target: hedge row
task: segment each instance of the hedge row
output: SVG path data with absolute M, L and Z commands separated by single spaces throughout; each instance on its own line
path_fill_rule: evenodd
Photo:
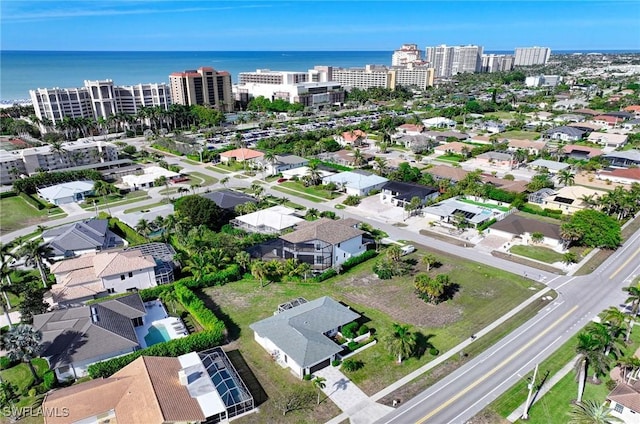
M 478 232 L 479 231 L 483 231 L 498 221 L 494 218 L 493 218 L 490 220 L 485 222 L 477 227 Z
M 223 334 L 215 331 L 204 331 L 198 333 L 192 334 L 186 337 L 154 345 L 150 347 L 133 352 L 129 354 L 93 364 L 89 366 L 88 371 L 91 378 L 105 378 L 110 376 L 115 373 L 141 356 L 152 356 L 175 357 L 188 353 L 196 351 L 197 352 L 209 349 L 220 345 L 223 341 Z
M 14 191 L 8 191 L 0 193 L 0 199 L 12 197 L 16 196 L 18 194 Z
M 47 172 L 38 173 L 34 175 L 14 181 L 13 187 L 16 192 L 24 192 L 28 194 L 35 194 L 37 190 L 37 187 L 58 184 L 72 181 L 85 180 L 90 180 L 97 181 L 102 179 L 101 174 L 95 170 L 79 170 L 75 171 Z
M 552 218 L 560 219 L 562 215 L 562 211 L 560 210 L 550 209 L 546 208 L 542 210 L 538 208 L 534 208 L 529 206 L 525 204 L 519 210 L 524 212 Z
M 321 282 L 338 275 L 337 271 L 335 269 L 331 268 L 330 268 L 318 275 L 314 278 L 316 282 Z
M 209 287 L 227 284 L 228 282 L 239 280 L 242 276 L 240 268 L 237 264 L 231 264 L 226 268 L 218 272 L 206 275 L 204 277 L 197 281 L 190 277 L 186 277 L 178 281 L 179 282 L 192 289 L 199 288 L 199 289 Z
M 26 193 L 22 192 L 18 195 L 29 204 L 39 210 L 45 209 L 47 207 L 46 205 L 35 198 Z
M 213 333 L 221 340 L 224 336 L 225 326 L 223 322 L 215 316 L 215 315 L 196 294 L 192 291 L 183 283 L 178 282 L 174 286 L 175 293 L 178 300 L 193 317 L 204 329 Z
M 374 250 L 368 250 L 360 255 L 350 258 L 343 263 L 342 262 L 341 269 L 343 273 L 350 269 L 357 265 L 377 256 L 379 254 Z
M 111 230 L 121 237 L 125 238 L 131 245 L 143 244 L 147 242 L 147 240 L 133 229 L 126 224 L 122 222 L 116 218 L 111 218 L 109 221 L 109 226 Z

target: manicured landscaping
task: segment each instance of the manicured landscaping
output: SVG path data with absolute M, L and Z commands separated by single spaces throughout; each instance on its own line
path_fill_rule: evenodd
M 466 160 L 462 155 L 450 154 L 445 154 L 438 156 L 434 157 L 434 160 L 440 161 L 457 163 L 462 162 Z
M 61 218 L 67 215 L 58 208 L 44 209 L 39 210 L 29 204 L 22 198 L 18 196 L 0 198 L 0 233 L 3 234 L 33 225 L 41 224 L 52 218 Z
M 334 198 L 338 196 L 336 193 L 329 190 L 325 190 L 319 187 L 310 186 L 308 187 L 303 184 L 299 182 L 293 181 L 287 181 L 280 184 L 279 186 L 287 188 L 313 196 L 314 196 L 329 200 Z
M 460 199 L 460 201 L 469 204 L 489 209 L 495 209 L 499 210 L 503 212 L 508 212 L 510 209 L 507 207 L 494 204 L 490 203 L 485 203 L 474 201 L 470 199 Z
M 228 169 L 222 168 L 224 167 L 212 166 L 205 167 L 212 171 L 224 174 L 228 174 L 233 172 L 232 171 Z
M 541 133 L 537 132 L 519 131 L 513 130 L 515 131 L 508 131 L 498 134 L 500 139 L 506 138 L 508 139 L 512 138 L 517 139 L 521 139 L 534 140 L 540 137 Z
M 25 363 L 20 363 L 15 366 L 6 370 L 0 371 L 0 376 L 3 380 L 14 384 L 17 388 L 19 393 L 26 393 L 33 384 L 33 376 L 27 364 Z M 46 360 L 40 358 L 36 358 L 32 362 L 38 376 L 42 378 L 45 372 L 49 370 Z
M 286 194 L 292 195 L 317 203 L 321 203 L 325 202 L 325 199 L 322 199 L 317 197 L 299 193 L 299 192 L 279 186 L 273 186 L 272 189 Z
M 125 214 L 128 213 L 138 212 L 160 206 L 166 205 L 168 203 L 164 202 L 157 202 L 159 203 L 155 203 L 147 205 L 136 207 L 130 209 L 126 209 L 124 212 Z
M 148 199 L 147 192 L 142 190 L 138 190 L 136 191 L 131 191 L 123 195 L 119 194 L 112 194 L 107 196 L 107 203 L 103 196 L 98 196 L 87 198 L 84 203 L 81 203 L 81 207 L 86 210 L 90 210 L 94 208 L 94 201 L 99 209 L 105 209 L 108 205 L 108 207 L 137 202 L 139 201 Z
M 527 257 L 536 260 L 551 264 L 557 262 L 562 262 L 564 258 L 562 254 L 555 251 L 546 247 L 529 245 L 515 245 L 510 248 L 510 252 L 514 254 Z
M 218 182 L 218 179 L 203 173 L 197 172 L 189 172 L 188 174 L 191 179 L 190 183 L 200 184 L 201 187 L 212 185 Z

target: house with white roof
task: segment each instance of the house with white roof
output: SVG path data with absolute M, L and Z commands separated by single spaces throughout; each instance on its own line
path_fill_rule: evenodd
M 559 172 L 570 168 L 570 164 L 554 161 L 543 159 L 538 159 L 528 164 L 529 169 L 540 170 L 546 169 L 550 174 L 554 174 Z
M 570 214 L 590 207 L 589 203 L 584 200 L 588 197 L 592 197 L 597 198 L 601 197 L 607 193 L 606 191 L 592 189 L 584 186 L 572 185 L 574 186 L 566 186 L 556 190 L 554 194 L 546 197 L 543 201 L 543 208 L 560 210 L 565 214 Z
M 179 178 L 180 174 L 158 166 L 151 166 L 143 169 L 143 174 L 139 175 L 126 175 L 121 178 L 124 184 L 136 190 L 141 189 L 146 189 L 154 187 L 155 182 L 158 178 L 163 177 L 170 181 Z
M 50 289 L 53 304 L 79 303 L 112 293 L 123 293 L 157 286 L 155 271 L 156 263 L 152 255 L 144 254 L 139 250 L 110 250 L 96 253 L 90 253 L 74 258 L 54 263 L 50 268 L 50 272 L 55 276 L 56 282 Z
M 295 215 L 296 210 L 285 206 L 278 205 L 268 208 L 259 210 L 255 212 L 239 216 L 230 221 L 233 226 L 242 230 L 254 233 L 272 234 L 281 232 L 292 227 L 305 220 Z
M 49 203 L 56 205 L 66 204 L 84 201 L 86 197 L 93 194 L 94 190 L 94 181 L 73 181 L 45 187 L 37 188 L 37 194 Z
M 326 296 L 308 302 L 304 299 L 298 299 L 294 307 L 279 308 L 275 315 L 249 325 L 254 332 L 254 340 L 267 351 L 271 357 L 282 366 L 290 368 L 292 372 L 300 378 L 313 373 L 330 365 L 343 348 L 332 339 L 343 326 L 360 318 L 359 314 L 331 298 Z
M 605 147 L 616 149 L 621 147 L 625 145 L 629 137 L 625 134 L 606 133 L 598 132 L 592 132 L 587 138 L 588 141 L 602 145 Z
M 469 203 L 464 202 L 463 199 L 451 198 L 426 207 L 421 210 L 422 215 L 428 219 L 452 227 L 457 219 L 463 219 L 469 226 L 476 227 L 483 223 L 492 219 L 499 219 L 503 218 L 505 214 L 497 209 L 491 209 L 485 208 Z
M 508 139 L 508 146 L 507 150 L 514 152 L 518 150 L 522 150 L 526 151 L 529 155 L 538 155 L 542 150 L 546 148 L 547 143 L 545 141 L 541 141 L 521 139 Z
M 323 178 L 323 184 L 335 183 L 339 188 L 343 188 L 348 195 L 367 196 L 371 191 L 381 189 L 388 179 L 365 171 L 357 170 L 352 171 L 348 171 L 328 176 Z
M 445 117 L 436 117 L 422 120 L 423 126 L 430 128 L 455 128 L 456 124 L 456 121 Z
M 306 166 L 309 162 L 306 158 L 291 154 L 286 154 L 282 155 L 275 155 L 274 160 L 272 161 L 266 160 L 264 156 L 256 159 L 254 163 L 257 167 L 264 169 L 269 175 L 275 175 L 287 170 L 294 169 Z

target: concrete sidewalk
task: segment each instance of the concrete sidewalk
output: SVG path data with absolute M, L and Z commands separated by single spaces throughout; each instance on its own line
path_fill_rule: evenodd
M 542 398 L 548 391 L 571 371 L 576 367 L 576 361 L 580 358 L 577 355 L 572 361 L 567 364 L 562 368 L 547 381 L 543 385 L 535 395 L 532 401 L 532 405 Z M 512 423 L 513 423 L 520 419 L 524 413 L 525 406 L 526 402 L 521 405 L 513 412 L 507 417 L 507 420 Z M 540 373 L 543 370 L 539 370 Z
M 460 352 L 475 341 L 469 338 L 425 365 L 393 383 L 369 398 L 376 402 L 404 386 L 428 371 L 439 365 Z M 505 322 L 531 304 L 544 296 L 552 289 L 546 287 L 528 299 L 491 324 L 475 334 L 477 339 L 484 336 Z M 344 413 L 327 422 L 327 424 L 336 424 L 340 423 L 346 419 L 350 418 L 348 414 Z

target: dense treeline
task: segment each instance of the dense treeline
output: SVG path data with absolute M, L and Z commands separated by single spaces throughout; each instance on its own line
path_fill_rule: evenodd
M 48 172 L 41 172 L 25 178 L 14 181 L 13 186 L 14 190 L 18 193 L 23 192 L 29 194 L 35 194 L 38 187 L 47 186 L 68 182 L 82 180 L 88 180 L 97 181 L 102 180 L 101 174 L 95 170 L 78 170 L 74 171 Z

